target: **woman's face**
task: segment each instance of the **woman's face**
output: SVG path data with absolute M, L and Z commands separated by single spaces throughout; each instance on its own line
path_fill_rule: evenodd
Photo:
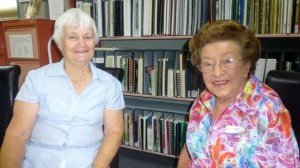
M 93 56 L 95 43 L 94 42 L 94 34 L 92 29 L 82 29 L 75 27 L 64 27 L 63 30 L 62 35 L 63 33 L 60 46 L 64 56 L 65 62 L 69 62 L 75 64 L 89 63 Z
M 248 60 L 242 60 L 240 49 L 239 45 L 232 41 L 222 41 L 220 42 L 216 42 L 205 45 L 201 52 L 201 65 L 205 64 L 212 66 L 212 70 L 208 72 L 203 72 L 203 78 L 206 86 L 209 91 L 213 94 L 220 100 L 225 100 L 232 101 L 240 92 L 244 87 L 247 81 L 247 76 L 250 68 L 251 62 Z

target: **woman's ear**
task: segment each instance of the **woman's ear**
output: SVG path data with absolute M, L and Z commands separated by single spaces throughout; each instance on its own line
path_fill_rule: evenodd
M 247 60 L 244 67 L 244 77 L 247 78 L 248 78 L 248 76 L 251 66 L 251 60 Z
M 60 40 L 57 44 L 58 49 L 62 52 L 63 52 L 62 39 L 60 39 Z

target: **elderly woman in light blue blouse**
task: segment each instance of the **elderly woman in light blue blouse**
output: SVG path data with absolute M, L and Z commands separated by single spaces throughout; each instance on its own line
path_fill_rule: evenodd
M 60 62 L 47 65 L 36 70 L 30 71 L 16 98 L 14 108 L 14 114 L 11 122 L 7 130 L 3 145 L 1 151 L 0 167 L 11 168 L 17 167 L 30 168 L 84 168 L 109 167 L 109 166 L 121 143 L 123 131 L 123 109 L 125 105 L 123 96 L 121 83 L 115 78 L 109 74 L 95 67 L 91 62 L 94 52 L 95 45 L 98 41 L 98 36 L 93 19 L 79 9 L 69 9 L 56 20 L 53 38 L 63 55 L 63 59 Z

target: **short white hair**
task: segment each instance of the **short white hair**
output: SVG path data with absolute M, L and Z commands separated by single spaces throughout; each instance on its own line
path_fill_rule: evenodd
M 68 10 L 56 19 L 54 27 L 53 39 L 58 46 L 60 46 L 61 35 L 62 36 L 63 35 L 62 32 L 64 27 L 78 27 L 84 29 L 88 28 L 92 28 L 92 29 L 94 33 L 94 39 L 95 45 L 98 43 L 99 39 L 98 33 L 96 27 L 94 20 L 87 14 L 80 9 L 78 8 L 72 8 Z

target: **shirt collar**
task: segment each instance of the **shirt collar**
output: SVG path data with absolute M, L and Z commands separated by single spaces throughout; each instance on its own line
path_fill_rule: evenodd
M 259 86 L 261 86 L 260 83 L 259 79 L 254 76 L 251 76 L 248 80 L 242 92 L 238 94 L 238 95 L 233 101 L 230 105 L 229 108 L 235 106 L 245 113 L 251 113 L 256 106 L 255 100 L 254 102 L 253 100 L 253 92 L 258 89 Z M 205 89 L 200 95 L 198 99 L 200 101 L 210 110 L 212 110 L 214 106 L 214 104 L 215 96 L 207 89 Z
M 65 76 L 67 75 L 64 69 L 64 59 L 61 59 L 61 61 L 56 63 L 53 63 L 46 72 L 47 75 L 52 76 L 61 76 L 59 75 Z
M 64 68 L 64 57 L 60 62 L 54 63 L 53 62 L 53 66 L 50 66 L 50 67 L 46 72 L 47 75 L 52 76 L 67 76 L 67 75 Z M 90 67 L 92 72 L 93 78 L 92 76 L 92 81 L 99 79 L 99 77 L 96 72 L 97 67 L 91 62 L 90 63 Z
M 257 106 L 257 102 L 255 97 L 259 96 L 263 96 L 260 94 L 256 94 L 261 92 L 256 92 L 260 90 L 262 86 L 262 82 L 256 77 L 255 76 L 251 76 L 247 82 L 243 90 L 237 97 L 234 101 L 233 105 L 234 105 L 240 109 L 242 111 L 246 113 L 250 113 L 254 111 L 254 110 Z

